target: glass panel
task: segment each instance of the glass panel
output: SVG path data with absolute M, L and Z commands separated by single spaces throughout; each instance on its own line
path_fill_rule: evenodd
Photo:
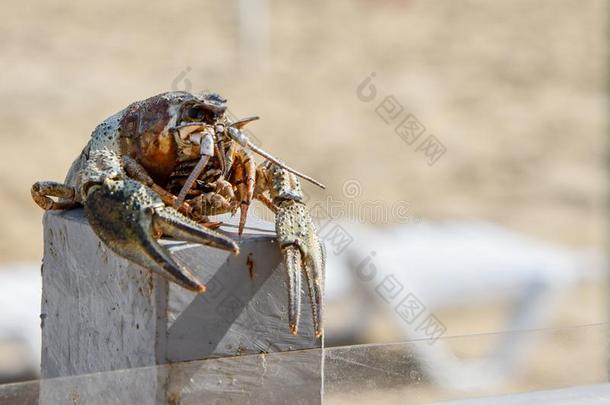
M 325 404 L 419 403 L 546 390 L 582 385 L 600 384 L 606 381 L 606 343 L 607 323 L 573 328 L 453 337 L 380 345 L 363 345 L 198 361 L 6 385 L 0 387 L 0 403 L 37 403 L 39 397 L 42 404 L 74 402 L 101 404 L 124 403 L 153 403 L 160 400 L 171 403 L 194 404 L 204 401 L 211 403 L 233 401 L 241 403 L 283 402 L 289 397 L 297 403 L 316 403 L 320 401 L 322 388 L 320 366 L 324 354 L 323 385 Z M 574 349 L 573 344 L 587 342 L 581 349 Z

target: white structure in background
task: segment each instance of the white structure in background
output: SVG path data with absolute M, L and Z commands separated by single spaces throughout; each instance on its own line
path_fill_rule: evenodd
M 0 268 L 0 381 L 10 381 L 18 379 L 35 377 L 39 373 L 41 345 L 40 314 L 41 286 L 40 265 L 5 265 Z
M 333 339 L 357 336 L 372 318 L 382 312 L 390 315 L 402 331 L 405 340 L 435 339 L 449 332 L 433 312 L 439 309 L 483 305 L 487 302 L 513 302 L 505 324 L 501 331 L 519 331 L 548 327 L 557 300 L 567 288 L 585 280 L 602 277 L 602 262 L 593 255 L 562 248 L 527 237 L 488 223 L 458 223 L 403 225 L 380 229 L 353 223 L 331 221 L 320 230 L 326 240 L 328 255 L 326 290 L 327 305 L 348 299 L 358 292 L 360 296 L 351 314 L 344 317 L 342 327 L 326 324 L 327 343 Z M 430 345 L 414 345 L 428 374 L 437 384 L 466 390 L 498 383 L 518 369 L 534 342 L 530 334 L 500 334 L 493 356 L 479 364 L 466 364 L 460 361 L 438 340 Z

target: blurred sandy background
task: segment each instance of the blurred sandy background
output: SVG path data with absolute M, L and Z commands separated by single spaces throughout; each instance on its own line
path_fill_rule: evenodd
M 42 253 L 41 210 L 30 200 L 29 186 L 38 179 L 61 180 L 96 124 L 133 101 L 172 89 L 215 90 L 229 99 L 231 111 L 239 116 L 259 115 L 263 118 L 251 128 L 267 149 L 329 185 L 327 195 L 307 186 L 314 198 L 342 198 L 342 184 L 350 178 L 361 184 L 360 200 L 408 201 L 411 215 L 433 220 L 456 219 L 490 220 L 543 240 L 600 251 L 604 251 L 606 219 L 607 42 L 607 3 L 601 0 L 485 1 L 355 1 L 271 2 L 267 41 L 244 41 L 236 2 L 157 1 L 135 4 L 114 0 L 73 2 L 39 0 L 31 2 L 3 2 L 0 9 L 4 17 L 0 29 L 0 119 L 3 154 L 0 164 L 0 224 L 0 263 L 40 260 Z M 392 95 L 448 148 L 436 165 L 429 166 L 424 155 L 402 141 L 373 111 L 384 95 Z M 568 324 L 602 321 L 603 287 L 598 285 L 576 289 L 561 315 Z M 491 327 L 497 315 L 489 308 L 475 314 L 448 315 L 449 329 L 460 332 Z M 356 98 L 356 87 L 373 71 L 380 96 L 369 104 Z
M 401 1 L 271 2 L 268 51 L 262 64 L 248 61 L 249 53 L 240 51 L 237 7 L 233 3 L 186 1 L 175 4 L 153 0 L 136 6 L 117 1 L 88 1 L 69 4 L 58 0 L 2 4 L 3 23 L 0 29 L 2 107 L 0 113 L 4 154 L 1 160 L 0 261 L 37 260 L 41 255 L 40 211 L 29 198 L 29 185 L 39 179 L 61 180 L 96 124 L 133 101 L 170 89 L 175 78 L 187 68 L 192 91 L 213 89 L 226 96 L 235 115 L 259 114 L 263 118 L 251 128 L 265 146 L 297 167 L 324 180 L 334 198 L 341 198 L 341 184 L 352 177 L 362 183 L 362 199 L 408 200 L 413 214 L 433 219 L 456 218 L 486 218 L 542 238 L 583 246 L 601 246 L 604 225 L 606 97 L 606 3 L 602 1 Z M 431 168 L 422 154 L 406 144 L 373 112 L 378 100 L 365 104 L 355 97 L 356 86 L 374 70 L 380 95 L 393 95 L 447 147 L 447 153 Z

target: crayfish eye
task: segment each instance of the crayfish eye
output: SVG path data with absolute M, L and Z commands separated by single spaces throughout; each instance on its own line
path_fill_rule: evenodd
M 206 114 L 206 111 L 201 107 L 196 106 L 188 109 L 186 114 L 189 119 L 195 121 L 201 121 L 205 118 Z

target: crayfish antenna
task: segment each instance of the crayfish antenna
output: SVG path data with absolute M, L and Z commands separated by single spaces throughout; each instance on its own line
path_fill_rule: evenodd
M 292 168 L 286 165 L 285 163 L 271 155 L 265 151 L 253 144 L 249 144 L 248 147 L 254 152 L 264 157 L 270 161 L 290 172 L 314 184 L 323 189 L 327 188 L 325 185 L 311 177 Z
M 302 173 L 288 166 L 283 162 L 257 146 L 251 142 L 245 134 L 234 126 L 230 126 L 228 129 L 228 133 L 230 137 L 244 147 L 246 147 L 263 157 L 288 171 L 318 186 L 323 189 L 326 189 L 325 185 L 309 176 Z

